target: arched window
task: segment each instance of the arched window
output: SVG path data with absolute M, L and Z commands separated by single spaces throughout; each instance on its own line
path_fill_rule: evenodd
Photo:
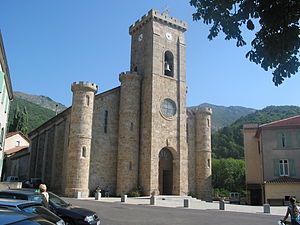
M 166 51 L 164 57 L 164 75 L 173 77 L 174 75 L 174 59 L 173 55 L 170 51 Z
M 86 158 L 86 147 L 84 145 L 82 148 L 82 157 L 85 158 Z

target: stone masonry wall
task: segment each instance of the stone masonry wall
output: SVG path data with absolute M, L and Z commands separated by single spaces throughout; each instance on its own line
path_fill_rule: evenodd
M 119 195 L 126 194 L 132 190 L 138 187 L 139 152 L 140 118 L 140 99 L 141 79 L 142 77 L 135 72 L 129 72 L 120 74 L 121 87 L 119 115 L 123 115 L 119 119 L 119 126 L 118 153 L 117 176 L 117 190 L 116 194 Z
M 70 125 L 69 142 L 67 156 L 66 178 L 65 189 L 65 195 L 71 197 L 76 197 L 80 193 L 81 197 L 89 197 L 89 191 L 88 187 L 89 177 L 90 155 L 92 132 L 93 113 L 94 105 L 94 96 L 98 89 L 97 85 L 88 82 L 86 83 L 81 82 L 77 83 L 72 84 L 73 99 L 72 104 Z
M 212 200 L 212 196 L 211 176 L 212 172 L 211 167 L 211 118 L 212 110 L 207 108 L 203 109 L 195 109 L 196 123 L 196 134 L 195 138 L 196 144 L 195 152 L 196 162 L 195 166 L 196 176 L 196 193 L 197 197 L 203 200 L 208 201 Z
M 94 191 L 98 185 L 102 189 L 109 189 L 112 194 L 115 194 L 116 190 L 117 174 L 117 161 L 118 139 L 119 113 L 119 109 L 120 89 L 119 87 L 106 92 L 102 93 L 95 97 L 94 109 L 93 124 L 92 136 L 91 157 L 90 164 L 89 187 L 90 191 Z M 107 133 L 104 132 L 105 120 L 105 111 L 107 111 Z

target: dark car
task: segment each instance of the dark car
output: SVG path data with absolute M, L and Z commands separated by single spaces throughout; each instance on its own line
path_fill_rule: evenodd
M 21 211 L 17 211 L 9 209 L 0 208 L 0 216 L 1 220 L 0 221 L 0 225 L 8 224 L 21 225 L 25 225 L 23 224 L 30 225 L 35 225 L 39 224 L 44 225 L 55 225 L 55 224 L 35 214 L 23 212 Z
M 75 206 L 72 205 L 66 202 L 62 199 L 56 195 L 48 191 L 49 195 L 49 206 L 50 210 L 64 220 L 66 224 L 77 225 L 99 225 L 100 221 L 96 213 L 90 210 Z M 43 200 L 40 193 L 37 192 L 33 189 L 8 189 L 10 190 L 0 191 L 0 198 L 8 198 L 28 200 L 43 203 Z
M 12 209 L 17 211 L 21 211 L 29 213 L 33 213 L 38 215 L 52 222 L 57 225 L 65 225 L 64 221 L 59 217 L 50 211 L 46 208 L 42 206 L 42 204 L 37 202 L 25 200 L 13 199 L 0 199 L 0 208 Z

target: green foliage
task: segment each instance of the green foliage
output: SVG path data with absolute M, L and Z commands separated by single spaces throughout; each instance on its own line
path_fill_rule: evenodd
M 129 197 L 140 197 L 141 195 L 141 193 L 139 189 L 137 188 L 132 189 L 129 193 L 128 191 L 127 195 Z
M 241 159 L 244 157 L 243 140 L 243 125 L 248 123 L 252 123 L 263 124 L 287 118 L 298 115 L 300 115 L 300 107 L 294 106 L 269 106 L 261 110 L 257 110 L 256 112 L 252 113 L 240 118 L 236 122 L 229 126 L 221 129 L 213 134 L 212 135 L 212 149 L 213 157 L 218 159 L 223 158 L 230 158 Z
M 213 191 L 215 197 L 225 197 L 229 198 L 230 196 L 230 191 L 222 188 L 218 189 L 220 188 L 214 188 Z
M 23 123 L 28 124 L 28 126 L 26 126 L 27 130 L 26 132 L 21 131 L 26 134 L 30 132 L 44 123 L 54 116 L 55 116 L 55 112 L 32 103 L 22 99 L 16 98 L 15 98 L 12 103 L 10 109 L 8 122 L 9 132 L 15 131 L 19 129 L 14 125 L 15 121 L 14 116 L 17 111 L 21 112 L 27 116 L 27 119 L 25 118 Z M 23 108 L 23 113 L 22 110 L 19 110 Z M 28 118 L 28 122 L 25 121 L 27 120 Z
M 197 107 L 204 108 L 204 107 L 211 108 L 213 112 L 212 117 L 212 131 L 213 133 L 222 128 L 223 127 L 228 126 L 234 122 L 239 118 L 242 116 L 245 116 L 256 111 L 254 109 L 238 106 L 230 106 L 228 107 L 215 105 L 206 103 L 203 103 L 198 106 L 194 107 L 189 107 L 189 109 L 192 109 Z
M 13 117 L 12 122 L 9 126 L 9 130 L 10 132 L 15 131 L 20 131 L 25 134 L 27 134 L 28 128 L 28 115 L 27 110 L 25 105 L 21 111 L 18 105 L 17 106 L 13 113 Z
M 279 0 L 275 1 L 257 0 L 249 0 L 245 1 L 237 0 L 226 1 L 222 0 L 190 0 L 190 4 L 196 8 L 196 12 L 192 15 L 194 20 L 202 20 L 206 24 L 212 24 L 208 38 L 210 41 L 214 38 L 222 31 L 225 35 L 225 40 L 235 39 L 237 47 L 247 45 L 242 35 L 242 27 L 246 27 L 251 32 L 256 32 L 255 37 L 251 43 L 252 49 L 245 55 L 250 61 L 260 65 L 266 71 L 269 69 L 273 70 L 273 81 L 276 86 L 280 85 L 284 79 L 296 74 L 300 65 L 298 57 L 300 45 L 299 12 L 300 4 L 300 0 Z M 257 23 L 257 29 L 254 28 Z
M 240 192 L 245 189 L 245 161 L 241 160 L 229 158 L 227 159 L 213 159 L 212 162 L 212 182 L 213 188 L 229 190 L 231 192 Z
M 193 198 L 197 198 L 197 195 L 193 192 L 189 191 L 191 192 L 188 192 L 188 196 L 191 196 Z

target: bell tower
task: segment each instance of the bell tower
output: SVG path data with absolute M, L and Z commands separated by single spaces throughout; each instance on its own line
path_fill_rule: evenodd
M 142 77 L 141 86 L 141 106 L 140 129 L 139 168 L 139 185 L 144 189 L 144 194 L 148 195 L 153 192 L 161 194 L 187 195 L 187 155 L 186 130 L 186 84 L 185 53 L 185 44 L 184 33 L 187 28 L 187 24 L 175 18 L 171 18 L 166 14 L 162 14 L 156 10 L 151 10 L 128 29 L 132 38 L 131 49 L 131 71 Z

